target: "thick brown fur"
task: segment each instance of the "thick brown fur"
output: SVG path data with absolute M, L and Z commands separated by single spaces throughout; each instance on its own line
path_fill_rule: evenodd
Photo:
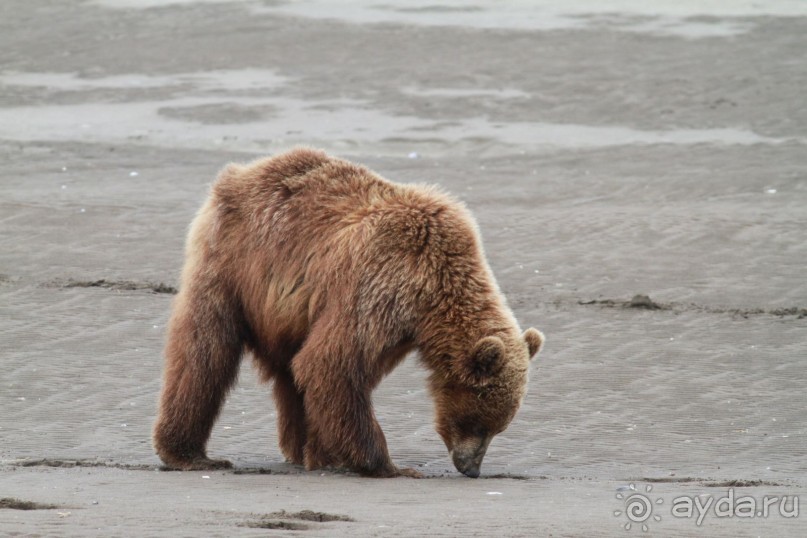
M 394 467 L 371 405 L 371 391 L 412 349 L 418 349 L 423 363 L 431 370 L 430 387 L 437 404 L 437 428 L 460 470 L 473 477 L 491 437 L 506 427 L 515 413 L 525 392 L 529 362 L 544 340 L 534 328 L 522 334 L 497 287 L 484 256 L 475 223 L 464 206 L 430 186 L 394 184 L 361 167 L 310 149 L 300 149 L 245 165 L 229 165 L 220 174 L 189 232 L 180 289 L 169 326 L 163 389 L 154 436 L 155 450 L 168 466 L 181 469 L 228 467 L 229 462 L 208 459 L 205 447 L 225 397 L 235 380 L 242 355 L 251 351 L 264 381 L 273 380 L 281 449 L 288 460 L 312 469 L 340 465 L 369 476 L 393 476 L 416 473 Z

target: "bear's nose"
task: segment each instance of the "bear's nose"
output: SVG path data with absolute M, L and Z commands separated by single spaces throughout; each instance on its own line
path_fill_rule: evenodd
M 480 475 L 480 469 L 479 465 L 475 465 L 465 469 L 465 470 L 461 472 L 466 476 L 472 478 L 478 478 Z
M 480 468 L 487 449 L 490 442 L 490 438 L 475 440 L 468 440 L 453 449 L 450 453 L 454 464 L 458 471 L 471 478 L 478 478 L 480 475 Z

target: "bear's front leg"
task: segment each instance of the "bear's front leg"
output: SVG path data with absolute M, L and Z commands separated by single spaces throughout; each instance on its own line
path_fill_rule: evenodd
M 304 452 L 304 466 L 309 470 L 330 466 L 343 466 L 364 476 L 374 477 L 419 476 L 416 470 L 396 468 L 389 455 L 386 440 L 372 409 L 371 392 L 380 380 L 381 374 L 373 372 L 378 359 L 369 356 L 355 340 L 356 331 L 346 327 L 343 313 L 334 311 L 323 315 L 312 329 L 304 345 L 292 360 L 291 368 L 296 387 L 302 393 L 307 431 Z
M 284 369 L 275 374 L 273 394 L 277 408 L 277 419 L 279 442 L 282 452 L 289 462 L 300 465 L 304 463 L 304 450 L 306 443 L 306 423 L 303 396 L 296 387 L 291 372 Z
M 330 466 L 341 466 L 367 477 L 382 478 L 404 477 L 423 478 L 422 474 L 412 468 L 401 468 L 394 465 L 389 455 L 384 435 L 370 408 L 369 414 L 355 414 L 351 416 L 349 408 L 342 408 L 344 420 L 322 424 L 318 420 L 308 419 L 309 428 L 304 453 L 304 461 L 307 471 Z M 317 404 L 311 403 L 305 407 L 316 413 Z
M 331 378 L 320 386 L 306 387 L 304 394 L 306 421 L 308 427 L 307 440 L 304 453 L 304 462 L 307 469 L 311 470 L 332 465 L 345 467 L 364 476 L 381 477 L 392 477 L 401 475 L 390 459 L 385 438 L 381 429 L 375 418 L 370 402 L 369 391 L 351 388 L 349 383 L 340 382 Z

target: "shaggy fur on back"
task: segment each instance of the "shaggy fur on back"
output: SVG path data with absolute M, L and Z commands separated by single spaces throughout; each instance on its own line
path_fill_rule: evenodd
M 536 354 L 544 338 L 532 328 L 523 335 L 499 291 L 485 258 L 474 220 L 464 206 L 432 186 L 393 184 L 362 167 L 311 149 L 300 149 L 245 165 L 230 164 L 220 174 L 189 232 L 180 289 L 169 326 L 163 392 L 154 437 L 156 450 L 167 465 L 187 470 L 229 465 L 206 457 L 205 446 L 226 393 L 235 381 L 242 353 L 251 351 L 264 381 L 273 380 L 281 448 L 287 459 L 311 469 L 337 464 L 371 476 L 395 476 L 402 472 L 391 463 L 383 434 L 371 409 L 371 391 L 415 347 L 431 375 L 429 384 L 437 404 L 437 428 L 451 451 L 465 439 L 503 429 L 512 418 L 525 392 L 529 359 Z

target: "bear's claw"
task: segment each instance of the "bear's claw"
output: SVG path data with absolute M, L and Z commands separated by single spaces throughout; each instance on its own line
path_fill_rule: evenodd
M 396 469 L 396 474 L 393 476 L 400 477 L 405 477 L 419 479 L 424 478 L 423 474 L 416 470 L 411 468 L 400 468 L 400 467 Z

